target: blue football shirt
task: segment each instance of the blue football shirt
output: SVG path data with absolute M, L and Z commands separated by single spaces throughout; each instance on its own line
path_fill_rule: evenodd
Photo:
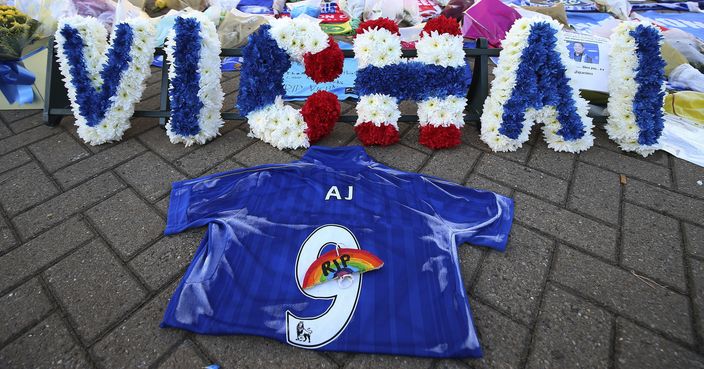
M 262 165 L 173 183 L 165 234 L 175 234 L 190 228 L 207 225 L 207 231 L 191 263 L 168 305 L 162 325 L 204 334 L 247 334 L 268 337 L 299 347 L 312 349 L 438 357 L 480 357 L 481 351 L 459 269 L 457 246 L 465 242 L 504 251 L 513 218 L 513 203 L 511 199 L 489 192 L 470 189 L 438 178 L 396 170 L 372 160 L 361 147 L 324 148 L 312 146 L 300 160 L 285 164 Z M 380 269 L 354 275 L 351 283 L 326 282 L 304 290 L 302 282 L 308 267 L 322 254 L 335 249 L 336 245 L 369 251 L 385 263 Z

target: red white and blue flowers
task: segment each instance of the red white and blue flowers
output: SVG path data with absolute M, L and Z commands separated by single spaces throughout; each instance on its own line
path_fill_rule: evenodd
M 318 24 L 310 18 L 299 17 L 294 19 L 284 18 L 273 20 L 270 25 L 263 25 L 252 35 L 243 51 L 244 62 L 241 73 L 240 89 L 237 106 L 242 115 L 247 117 L 250 128 L 250 136 L 258 138 L 280 149 L 306 147 L 331 132 L 340 114 L 340 104 L 335 95 L 326 91 L 319 91 L 309 97 L 301 110 L 283 104 L 282 97 L 285 93 L 283 82 L 283 74 L 291 67 L 291 60 L 304 63 L 306 74 L 316 82 L 331 82 L 342 73 L 344 57 L 336 42 L 322 31 Z
M 220 43 L 214 23 L 200 12 L 190 12 L 176 18 L 174 26 L 171 30 L 165 45 L 165 51 L 170 61 L 169 74 L 170 83 L 169 96 L 172 109 L 170 118 L 166 126 L 167 135 L 172 143 L 184 143 L 187 147 L 195 143 L 203 144 L 218 135 L 220 127 L 224 124 L 220 112 L 223 103 L 224 95 L 220 82 L 221 75 L 220 60 Z
M 645 22 L 631 22 L 620 23 L 614 30 L 610 38 L 612 45 L 610 57 L 609 95 L 608 106 L 609 116 L 606 126 L 607 133 L 624 151 L 634 151 L 644 156 L 651 154 L 657 149 L 658 141 L 664 127 L 663 112 L 663 101 L 665 93 L 665 78 L 664 69 L 665 63 L 660 54 L 662 39 L 661 33 L 656 27 Z
M 426 24 L 416 45 L 417 58 L 407 61 L 403 60 L 398 26 L 393 21 L 383 18 L 362 23 L 358 29 L 353 48 L 359 65 L 355 84 L 360 97 L 357 107 L 358 118 L 355 130 L 361 142 L 366 145 L 389 145 L 399 141 L 398 121 L 401 115 L 397 104 L 401 100 L 417 100 L 420 125 L 420 143 L 434 149 L 451 147 L 460 144 L 461 128 L 464 124 L 464 111 L 467 101 L 465 97 L 471 77 L 465 58 L 460 27 L 456 20 L 441 16 L 430 21 Z
M 495 78 L 492 82 L 490 95 L 485 102 L 481 122 L 481 138 L 493 151 L 515 151 L 527 140 L 533 123 L 543 123 L 543 134 L 549 147 L 557 151 L 579 152 L 587 149 L 593 145 L 592 122 L 587 115 L 588 109 L 586 101 L 580 97 L 579 92 L 572 80 L 573 67 L 559 22 L 550 19 L 534 18 L 523 18 L 516 21 L 502 43 L 503 49 L 500 54 L 498 66 L 494 70 Z
M 155 29 L 148 20 L 139 18 L 130 19 L 114 25 L 110 46 L 107 42 L 107 31 L 96 18 L 75 16 L 61 20 L 55 35 L 60 69 L 63 74 L 78 128 L 78 135 L 86 142 L 93 145 L 119 140 L 130 125 L 129 120 L 133 113 L 135 104 L 140 98 L 145 86 L 145 80 L 150 74 L 150 65 L 153 57 Z

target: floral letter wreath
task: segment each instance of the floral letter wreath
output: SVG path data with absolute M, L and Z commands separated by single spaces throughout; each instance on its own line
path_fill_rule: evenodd
M 199 12 L 190 12 L 176 18 L 174 27 L 169 33 L 165 51 L 171 63 L 169 68 L 171 116 L 166 126 L 167 133 L 172 143 L 182 142 L 189 146 L 194 143 L 203 144 L 219 134 L 219 129 L 224 123 L 220 114 L 224 96 L 220 82 L 221 73 L 220 60 L 220 43 L 214 23 Z
M 260 139 L 280 149 L 306 147 L 331 132 L 340 114 L 340 105 L 336 95 L 326 91 L 319 91 L 309 97 L 300 112 L 294 108 L 283 104 L 282 95 L 286 94 L 283 84 L 283 75 L 291 65 L 291 59 L 304 63 L 306 74 L 318 83 L 332 81 L 342 73 L 344 57 L 336 42 L 330 37 L 326 35 L 315 21 L 301 17 L 295 19 L 285 18 L 273 20 L 270 25 L 263 25 L 251 36 L 243 51 L 244 58 L 237 106 L 241 114 L 247 117 L 250 128 L 250 135 Z
M 560 24 L 555 21 L 536 18 L 521 18 L 515 22 L 502 43 L 504 48 L 501 52 L 489 96 L 485 102 L 481 122 L 481 138 L 493 151 L 514 151 L 527 141 L 533 122 L 544 123 L 543 133 L 548 146 L 557 151 L 579 152 L 588 149 L 593 143 L 591 119 L 587 117 L 587 102 L 579 96 L 579 92 L 571 79 L 573 69 Z
M 354 129 L 363 145 L 389 145 L 399 141 L 397 122 L 401 114 L 398 108 L 398 100 L 417 100 L 420 125 L 419 143 L 434 149 L 452 147 L 460 143 L 461 128 L 464 124 L 464 111 L 467 101 L 465 97 L 471 76 L 471 72 L 466 64 L 460 27 L 456 20 L 442 16 L 427 22 L 416 46 L 418 57 L 414 60 L 403 63 L 398 25 L 386 18 L 363 22 L 358 29 L 354 44 L 355 55 L 359 66 L 355 84 L 360 97 L 357 107 L 358 119 Z
M 109 48 L 106 29 L 97 19 L 90 17 L 73 16 L 62 20 L 55 35 L 59 62 L 78 127 L 78 134 L 83 140 L 92 145 L 119 140 L 130 125 L 129 120 L 133 113 L 135 104 L 140 98 L 145 86 L 144 80 L 151 74 L 150 67 L 154 51 L 153 42 L 156 31 L 148 19 L 135 18 L 114 25 Z
M 633 22 L 623 22 L 616 28 L 611 36 L 610 73 L 609 86 L 610 94 L 608 102 L 609 117 L 606 126 L 609 137 L 618 143 L 623 150 L 637 152 L 645 157 L 655 151 L 664 126 L 663 115 L 663 103 L 665 87 L 664 61 L 661 56 L 660 51 L 662 36 L 657 28 L 647 23 Z

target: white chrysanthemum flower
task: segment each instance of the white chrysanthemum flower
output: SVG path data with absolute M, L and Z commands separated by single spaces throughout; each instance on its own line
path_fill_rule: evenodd
M 463 48 L 463 40 L 462 36 L 458 36 L 447 34 L 440 34 L 436 31 L 432 31 L 430 35 L 423 35 L 416 44 L 417 56 L 416 60 L 428 64 L 434 64 L 446 67 L 459 67 L 465 65 L 465 54 Z
M 418 103 L 418 113 L 420 125 L 432 125 L 438 127 L 445 127 L 453 125 L 459 128 L 464 127 L 464 109 L 467 102 L 466 98 L 454 96 L 450 96 L 446 98 L 431 98 Z
M 301 17 L 295 19 L 287 18 L 274 19 L 270 21 L 271 28 L 269 31 L 271 36 L 276 42 L 279 47 L 285 50 L 290 57 L 299 62 L 303 60 L 303 56 L 307 53 L 318 53 L 327 47 L 328 43 L 328 36 L 320 27 L 317 22 L 309 18 Z
M 380 94 L 373 94 L 361 96 L 357 104 L 357 112 L 358 116 L 357 125 L 367 122 L 372 122 L 375 126 L 380 126 L 383 124 L 388 124 L 397 128 L 397 122 L 401 115 L 396 98 L 388 95 Z
M 400 63 L 402 58 L 401 41 L 399 36 L 390 32 L 386 29 L 370 29 L 356 36 L 353 47 L 359 68 L 363 68 L 369 65 L 380 67 Z
M 278 96 L 275 102 L 261 109 L 251 112 L 247 117 L 250 128 L 249 136 L 260 139 L 279 149 L 293 149 L 303 147 L 309 147 L 310 143 L 305 132 L 307 125 L 299 111 L 292 107 L 284 104 L 282 98 Z

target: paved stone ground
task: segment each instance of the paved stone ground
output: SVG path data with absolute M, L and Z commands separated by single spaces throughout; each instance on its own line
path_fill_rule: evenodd
M 72 119 L 65 119 L 58 128 L 44 126 L 37 111 L 7 111 L 0 114 L 0 368 L 148 368 L 198 368 L 214 362 L 225 368 L 275 367 L 380 368 L 704 368 L 704 202 L 703 169 L 660 152 L 646 159 L 622 153 L 598 127 L 596 146 L 581 155 L 560 154 L 548 149 L 536 131 L 524 148 L 511 154 L 493 154 L 478 138 L 477 126 L 466 126 L 461 147 L 434 153 L 417 144 L 417 128 L 402 124 L 403 142 L 388 148 L 369 148 L 370 154 L 382 162 L 401 169 L 437 175 L 469 186 L 492 190 L 515 198 L 516 218 L 506 253 L 499 253 L 466 245 L 460 247 L 461 267 L 486 355 L 482 360 L 443 360 L 305 351 L 253 336 L 210 337 L 157 328 L 166 303 L 197 247 L 202 228 L 172 237 L 162 237 L 171 182 L 212 172 L 271 162 L 285 162 L 301 157 L 303 150 L 282 152 L 247 137 L 245 124 L 228 121 L 221 137 L 202 147 L 173 146 L 155 120 L 136 119 L 122 142 L 90 148 L 77 139 Z M 350 125 L 339 124 L 322 145 L 357 144 Z M 138 108 L 158 107 L 156 75 Z M 238 81 L 229 74 L 225 82 L 226 106 L 233 106 Z

